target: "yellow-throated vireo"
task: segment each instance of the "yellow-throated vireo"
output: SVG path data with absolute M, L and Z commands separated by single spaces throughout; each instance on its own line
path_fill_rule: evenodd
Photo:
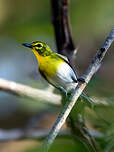
M 67 57 L 64 56 L 57 53 L 54 53 L 49 46 L 45 43 L 40 41 L 35 41 L 37 42 L 27 43 L 23 43 L 24 46 L 30 48 L 32 50 L 36 57 L 38 61 L 39 71 L 42 77 L 46 80 L 52 85 L 57 88 L 65 92 L 66 93 L 70 92 L 72 90 L 77 86 L 78 82 L 78 81 L 83 82 L 84 82 L 84 79 L 82 78 L 77 78 L 77 76 L 71 66 L 67 58 Z

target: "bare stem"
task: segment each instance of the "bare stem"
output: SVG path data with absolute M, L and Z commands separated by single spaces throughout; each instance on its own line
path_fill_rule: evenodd
M 51 130 L 48 136 L 44 142 L 43 146 L 43 150 L 45 151 L 49 151 L 48 150 L 52 144 L 54 140 L 59 132 L 62 126 L 65 122 L 68 116 L 76 102 L 79 96 L 80 96 L 84 89 L 87 85 L 90 80 L 98 68 L 106 53 L 108 49 L 114 40 L 114 29 L 112 29 L 112 30 L 109 34 L 101 48 L 97 52 L 91 63 L 84 76 L 86 83 L 80 84 L 78 84 L 78 85 L 72 94 L 70 98 L 70 101 L 67 101 L 64 107 L 60 113 L 57 120 L 56 121 Z
M 39 99 L 43 101 L 47 101 L 49 103 L 56 104 L 54 105 L 59 105 L 61 100 L 61 96 L 59 95 L 54 94 L 54 93 L 47 90 L 43 90 L 37 89 L 21 84 L 11 81 L 5 80 L 1 78 L 0 79 L 0 90 L 6 91 L 20 96 L 25 96 L 35 99 L 39 100 L 37 99 Z

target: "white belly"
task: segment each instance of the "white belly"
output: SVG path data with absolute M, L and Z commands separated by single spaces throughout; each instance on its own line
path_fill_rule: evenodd
M 60 65 L 57 72 L 55 76 L 54 76 L 49 80 L 50 82 L 58 87 L 61 86 L 62 87 L 67 91 L 72 89 L 76 87 L 77 85 L 77 83 L 73 81 L 75 80 L 73 79 L 77 80 L 76 76 L 74 72 L 70 66 L 71 65 L 69 65 L 65 62 L 61 64 Z

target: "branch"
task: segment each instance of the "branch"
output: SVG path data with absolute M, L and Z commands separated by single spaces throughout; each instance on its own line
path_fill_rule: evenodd
M 44 142 L 43 146 L 43 150 L 45 151 L 49 151 L 48 150 L 56 137 L 60 130 L 62 126 L 65 122 L 68 116 L 76 102 L 78 98 L 81 94 L 94 74 L 98 68 L 101 63 L 101 62 L 103 59 L 108 49 L 114 40 L 114 30 L 113 28 L 109 35 L 106 39 L 106 40 L 102 46 L 100 50 L 98 50 L 89 67 L 86 72 L 84 76 L 86 83 L 80 84 L 78 84 L 78 85 L 74 91 L 71 95 L 70 100 L 67 100 L 67 101 L 63 109 L 59 115 L 58 118 L 52 128 L 48 136 Z
M 21 84 L 11 81 L 5 80 L 0 78 L 0 90 L 6 91 L 20 96 L 25 96 L 35 99 L 39 100 L 38 99 L 38 98 L 42 100 L 43 101 L 47 101 L 49 103 L 57 105 L 60 105 L 61 97 L 60 95 L 57 95 L 51 92 L 44 90 L 37 89 Z
M 52 16 L 52 21 L 55 33 L 56 42 L 58 51 L 58 53 L 62 54 L 66 56 L 70 59 L 71 63 L 73 63 L 74 55 L 73 57 L 74 53 L 75 47 L 72 39 L 70 26 L 68 12 L 68 4 L 69 0 L 51 0 Z

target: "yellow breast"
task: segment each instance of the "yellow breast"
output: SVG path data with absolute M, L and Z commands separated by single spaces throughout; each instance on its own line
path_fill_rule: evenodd
M 59 67 L 61 64 L 61 63 L 65 62 L 64 61 L 60 59 L 58 61 L 56 58 L 52 58 L 49 56 L 44 57 L 39 55 L 37 55 L 38 62 L 39 68 L 48 79 L 48 77 L 52 77 L 57 74 L 55 73 L 57 72 Z

